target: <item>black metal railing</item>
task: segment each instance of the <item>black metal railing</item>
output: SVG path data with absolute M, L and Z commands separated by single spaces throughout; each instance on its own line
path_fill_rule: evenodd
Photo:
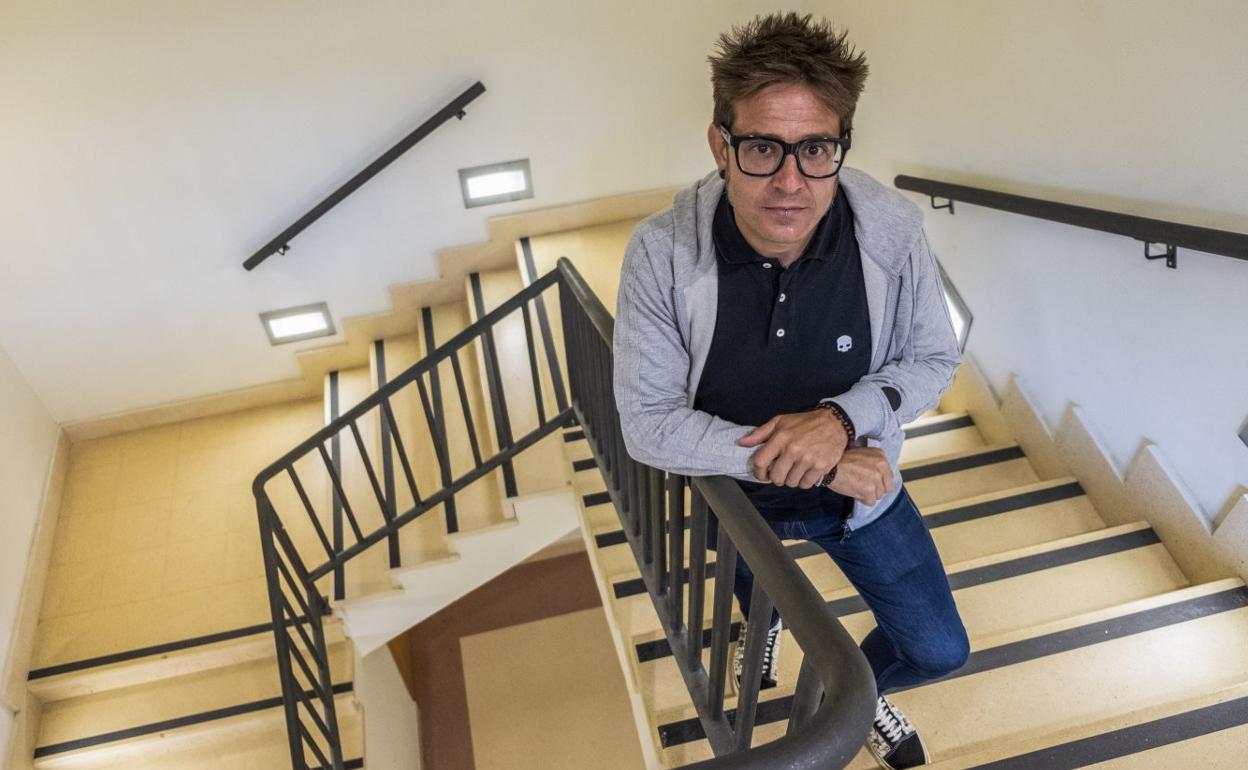
M 873 676 L 857 645 L 734 481 L 725 477 L 685 478 L 636 462 L 626 451 L 612 389 L 614 320 L 567 259 L 560 259 L 560 304 L 572 403 L 599 466 L 667 638 L 716 758 L 693 766 L 701 768 L 842 768 L 860 751 L 873 718 L 876 695 Z M 786 736 L 751 749 L 762 669 L 763 644 L 773 608 L 778 609 L 803 656 Z M 730 639 L 733 577 L 737 558 L 743 558 L 755 574 L 741 687 L 731 719 L 724 706 Z M 703 661 L 709 517 L 713 515 L 718 525 L 711 617 L 709 669 Z M 685 551 L 685 487 L 689 487 L 688 566 Z
M 574 421 L 574 413 L 565 400 L 558 361 L 532 359 L 529 369 L 533 413 L 517 419 L 501 396 L 501 379 L 496 379 L 492 412 L 507 442 L 491 443 L 489 432 L 478 427 L 470 397 L 479 354 L 490 372 L 498 372 L 492 333 L 503 324 L 523 325 L 530 353 L 537 350 L 529 317 L 533 300 L 555 286 L 560 276 L 554 270 L 490 312 L 400 374 L 261 472 L 253 483 L 293 770 L 343 767 L 343 750 L 335 707 L 336 685 L 323 625 L 330 596 L 347 597 L 354 570 L 374 552 L 384 560 L 388 549 L 373 546 L 391 544 L 404 526 L 441 508 L 448 531 L 455 531 L 454 503 L 457 495 L 551 433 Z M 439 379 L 454 379 L 459 403 L 456 415 L 442 404 Z M 452 437 L 466 438 L 471 447 L 471 462 L 451 449 Z M 386 464 L 397 466 L 398 484 L 384 478 Z
M 483 83 L 476 82 L 444 107 L 358 173 L 250 256 L 243 263 L 244 269 L 251 271 L 275 253 L 285 253 L 290 249 L 289 242 L 314 222 L 371 179 L 443 124 L 453 118 L 461 119 L 466 115 L 465 107 L 486 91 Z
M 917 192 L 931 197 L 933 208 L 955 211 L 954 202 L 961 202 L 1129 237 L 1143 242 L 1146 259 L 1165 259 L 1168 267 L 1177 269 L 1177 251 L 1179 247 L 1248 261 L 1248 234 L 1212 229 L 1081 206 L 1056 201 L 1023 196 L 929 179 L 900 175 L 894 181 L 896 188 Z M 1150 251 L 1153 244 L 1163 245 L 1165 251 L 1155 254 Z M 948 200 L 947 204 L 937 205 L 936 199 Z
M 857 645 L 733 480 L 722 477 L 686 479 L 633 461 L 626 453 L 612 391 L 612 318 L 567 258 L 558 267 L 492 311 L 264 470 L 254 484 L 293 770 L 343 768 L 343 752 L 334 701 L 336 690 L 323 624 L 334 573 L 345 571 L 349 582 L 353 562 L 427 512 L 453 503 L 455 495 L 560 427 L 578 421 L 582 425 L 716 758 L 694 766 L 701 768 L 843 768 L 861 748 L 874 713 L 875 689 L 871 672 Z M 473 346 L 482 355 L 489 393 L 501 397 L 502 384 L 492 331 L 515 313 L 522 314 L 536 424 L 520 436 L 500 397 L 490 405 L 497 422 L 492 450 L 475 428 L 459 355 Z M 751 749 L 762 668 L 764 628 L 774 606 L 803 654 L 786 736 Z M 725 710 L 732 611 L 732 577 L 738 557 L 746 560 L 755 576 L 745 673 L 734 711 Z M 434 375 L 449 365 L 462 403 L 463 426 L 471 441 L 473 462 L 462 469 L 451 468 L 446 410 L 433 408 L 430 396 Z M 539 361 L 529 309 L 557 284 L 569 396 L 558 360 L 549 354 Z M 383 426 L 405 483 L 390 487 L 379 480 L 369 440 Z M 706 623 L 708 526 L 713 515 L 718 525 L 708 667 L 701 656 Z M 426 474 L 431 495 L 422 497 L 408 447 L 432 456 L 438 471 Z M 324 528 L 336 501 L 345 521 L 343 543 L 330 540 Z M 337 437 L 359 476 L 350 479 L 329 448 Z M 418 448 L 401 414 L 414 412 L 424 441 Z M 416 389 L 421 409 L 407 403 Z M 690 499 L 686 527 L 686 488 Z M 552 338 L 542 347 L 555 350 Z

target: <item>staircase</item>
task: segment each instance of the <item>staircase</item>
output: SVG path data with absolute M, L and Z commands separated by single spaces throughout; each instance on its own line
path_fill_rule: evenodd
M 158 638 L 73 620 L 91 607 L 63 609 L 64 592 L 50 590 L 28 694 L 34 712 L 31 766 L 42 768 L 273 768 L 290 766 L 292 752 L 307 768 L 367 766 L 363 708 L 353 682 L 359 658 L 510 566 L 580 538 L 591 558 L 648 766 L 677 767 L 714 756 L 656 609 L 672 597 L 652 597 L 596 453 L 587 438 L 584 407 L 560 392 L 568 366 L 560 293 L 544 278 L 567 255 L 610 314 L 614 309 L 620 257 L 635 219 L 516 241 L 514 267 L 479 271 L 465 279 L 461 299 L 423 307 L 402 332 L 373 342 L 367 364 L 327 374 L 321 403 L 283 406 L 185 424 L 176 432 L 179 463 L 185 436 L 227 431 L 234 437 L 187 448 L 207 478 L 222 463 L 221 483 L 203 481 L 204 495 L 221 487 L 231 532 L 251 542 L 228 589 L 238 610 L 206 612 L 192 593 L 174 594 L 168 604 L 217 616 Z M 907 426 L 902 475 L 934 537 L 973 643 L 969 665 L 947 678 L 894 696 L 921 728 L 939 768 L 1130 767 L 1243 767 L 1248 736 L 1248 593 L 1238 578 L 1199 582 L 1183 571 L 1150 525 L 1099 512 L 1077 478 L 1040 472 L 1020 446 L 984 421 L 995 402 L 967 411 L 962 398 L 947 397 L 941 407 Z M 802 542 L 783 547 L 855 641 L 873 628 L 871 615 L 828 558 Z M 159 456 L 169 444 L 169 429 L 153 429 L 76 448 L 70 486 L 99 495 L 96 475 L 112 455 Z M 760 693 L 750 745 L 759 746 L 786 734 L 804 655 L 792 636 L 785 640 L 780 687 Z M 70 493 L 53 562 L 79 564 L 82 494 Z M 264 551 L 255 548 L 255 509 L 245 484 L 279 453 L 300 445 L 266 470 Z M 713 669 L 713 601 L 706 601 L 704 666 Z M 170 530 L 201 522 L 174 506 Z M 733 608 L 725 638 L 734 643 L 741 619 Z M 733 719 L 738 696 L 728 690 L 722 706 Z M 705 594 L 714 594 L 714 565 L 706 573 Z M 848 767 L 875 767 L 863 752 Z M 273 616 L 283 620 L 275 655 Z M 256 441 L 240 456 L 238 435 Z M 110 495 L 125 494 L 124 472 Z M 680 550 L 688 567 L 689 534 Z M 968 363 L 959 378 L 978 377 Z M 98 628 L 98 644 L 81 640 Z M 77 572 L 65 584 L 86 585 Z

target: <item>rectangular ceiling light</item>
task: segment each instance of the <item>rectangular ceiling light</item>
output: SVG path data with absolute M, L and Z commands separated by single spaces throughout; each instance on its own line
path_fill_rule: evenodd
M 533 189 L 528 158 L 513 161 L 459 170 L 459 174 L 464 203 L 468 208 L 529 198 L 533 197 Z
M 260 317 L 272 345 L 282 344 L 335 334 L 335 328 L 326 303 L 322 302 L 313 304 L 260 313 Z

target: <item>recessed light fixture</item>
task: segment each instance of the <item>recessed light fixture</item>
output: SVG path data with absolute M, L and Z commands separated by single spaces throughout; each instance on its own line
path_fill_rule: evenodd
M 336 334 L 335 329 L 326 302 L 313 304 L 260 313 L 260 318 L 272 345 L 277 345 Z
M 529 160 L 522 159 L 513 161 L 458 170 L 465 207 L 474 207 L 534 197 Z

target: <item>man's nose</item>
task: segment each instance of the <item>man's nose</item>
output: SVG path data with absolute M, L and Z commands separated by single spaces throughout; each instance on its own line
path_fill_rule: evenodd
M 788 193 L 798 192 L 805 183 L 804 178 L 798 168 L 796 155 L 791 153 L 785 156 L 780 168 L 772 177 L 772 183 L 782 191 Z

